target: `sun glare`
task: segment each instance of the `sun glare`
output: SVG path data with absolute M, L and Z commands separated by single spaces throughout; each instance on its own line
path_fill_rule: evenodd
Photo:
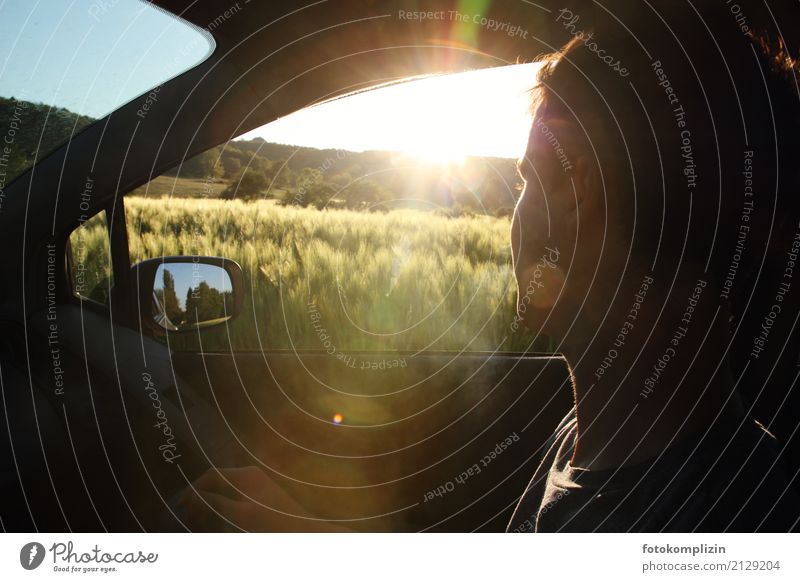
M 419 79 L 356 94 L 300 111 L 245 134 L 242 139 L 262 138 L 267 141 L 299 146 L 362 152 L 369 150 L 398 151 L 430 163 L 443 164 L 457 164 L 469 156 L 483 156 L 517 158 L 524 152 L 530 124 L 529 108 L 530 90 L 535 81 L 538 64 L 523 64 Z
M 411 150 L 407 150 L 402 152 L 424 163 L 439 165 L 461 165 L 466 161 L 468 154 L 461 152 L 456 148 L 451 148 L 447 147 L 441 148 L 431 148 L 429 149 L 422 147 Z

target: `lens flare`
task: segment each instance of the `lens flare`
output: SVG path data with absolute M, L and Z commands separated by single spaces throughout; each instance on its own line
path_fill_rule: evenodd
M 344 419 L 342 414 L 338 413 L 335 413 L 333 417 L 333 423 L 338 425 L 342 423 Z

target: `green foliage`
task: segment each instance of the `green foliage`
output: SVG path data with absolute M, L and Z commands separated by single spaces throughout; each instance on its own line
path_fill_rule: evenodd
M 297 190 L 307 190 L 315 185 L 324 181 L 324 178 L 321 171 L 315 168 L 306 167 L 302 169 L 300 173 L 296 176 L 294 185 Z
M 65 109 L 56 107 L 52 108 L 44 104 L 0 97 L 0 130 L 11 141 L 2 144 L 10 150 L 0 167 L 0 186 L 7 184 L 60 145 L 95 121 L 91 118 L 73 113 Z
M 507 208 L 513 208 L 517 197 L 518 180 L 514 162 L 506 159 L 468 159 L 461 165 L 446 167 L 428 164 L 390 152 L 352 152 L 298 147 L 267 143 L 258 139 L 247 141 L 233 141 L 208 151 L 207 160 L 203 155 L 184 163 L 180 176 L 192 178 L 223 177 L 230 182 L 221 197 L 228 199 L 250 199 L 268 197 L 277 197 L 286 205 L 321 208 L 387 209 L 381 202 L 398 199 L 422 199 L 428 202 L 418 205 L 422 209 L 440 208 L 457 217 L 466 214 L 507 215 Z M 247 174 L 263 174 L 266 185 L 256 176 L 249 177 L 240 185 L 244 167 Z M 209 175 L 211 165 L 216 169 Z
M 172 323 L 180 322 L 184 315 L 179 302 L 175 288 L 174 278 L 172 274 L 168 269 L 163 269 L 163 294 L 161 299 L 165 314 Z
M 336 191 L 335 186 L 325 181 L 323 174 L 318 168 L 304 168 L 295 176 L 293 188 L 291 188 L 282 202 L 285 204 L 304 207 L 313 206 L 318 209 L 326 207 L 331 201 Z
M 170 171 L 165 173 L 165 175 L 174 176 L 179 176 L 183 178 L 193 178 L 198 179 L 223 177 L 224 172 L 224 168 L 219 156 L 220 152 L 219 148 L 212 148 L 195 156 L 187 159 Z
M 336 187 L 327 182 L 324 181 L 313 184 L 309 189 L 306 198 L 308 204 L 312 204 L 316 209 L 322 209 L 332 202 L 333 199 L 336 192 Z
M 231 179 L 238 174 L 242 167 L 242 164 L 240 159 L 231 155 L 228 155 L 222 158 L 223 172 L 223 176 L 227 179 Z
M 235 199 L 250 200 L 263 197 L 265 192 L 269 186 L 269 182 L 263 173 L 257 168 L 242 168 L 232 179 L 226 189 L 221 193 L 220 197 L 224 199 Z
M 367 179 L 355 181 L 348 185 L 339 192 L 338 197 L 343 200 L 348 208 L 355 209 L 366 209 L 371 208 L 380 202 L 391 200 L 393 197 L 389 191 L 380 184 L 373 180 Z
M 228 257 L 242 265 L 245 275 L 243 313 L 232 323 L 202 332 L 202 349 L 326 349 L 320 334 L 327 334 L 337 354 L 355 350 L 544 350 L 548 345 L 526 332 L 511 332 L 515 309 L 515 287 L 510 263 L 509 220 L 486 217 L 444 218 L 425 211 L 399 210 L 383 213 L 368 213 L 345 210 L 323 210 L 278 205 L 274 200 L 239 201 L 126 198 L 132 262 L 165 255 L 207 255 Z M 169 336 L 171 346 L 182 349 L 200 349 L 195 334 Z
M 101 211 L 83 223 L 70 234 L 69 242 L 70 264 L 70 273 L 74 291 L 79 295 L 104 304 L 107 300 L 109 289 L 114 285 L 109 234 L 106 221 L 105 211 Z
M 186 305 L 186 323 L 194 323 L 211 321 L 224 316 L 224 302 L 222 294 L 219 290 L 211 288 L 206 281 L 201 281 L 198 286 L 187 290 Z

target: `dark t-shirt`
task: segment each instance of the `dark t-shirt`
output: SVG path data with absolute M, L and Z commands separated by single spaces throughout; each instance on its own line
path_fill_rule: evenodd
M 776 439 L 755 421 L 742 418 L 727 417 L 711 426 L 704 434 L 684 440 L 668 448 L 657 458 L 640 464 L 614 469 L 592 471 L 570 466 L 577 426 L 574 407 L 559 426 L 545 450 L 542 462 L 521 499 L 507 528 L 508 532 L 726 532 L 796 532 L 800 518 L 800 498 L 779 457 Z

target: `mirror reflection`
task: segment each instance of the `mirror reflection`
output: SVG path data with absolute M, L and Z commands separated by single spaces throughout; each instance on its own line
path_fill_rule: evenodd
M 219 266 L 193 262 L 160 264 L 155 275 L 153 294 L 153 316 L 156 323 L 166 331 L 183 331 L 197 329 L 219 324 L 229 320 L 233 311 L 233 292 L 231 278 L 225 269 Z

